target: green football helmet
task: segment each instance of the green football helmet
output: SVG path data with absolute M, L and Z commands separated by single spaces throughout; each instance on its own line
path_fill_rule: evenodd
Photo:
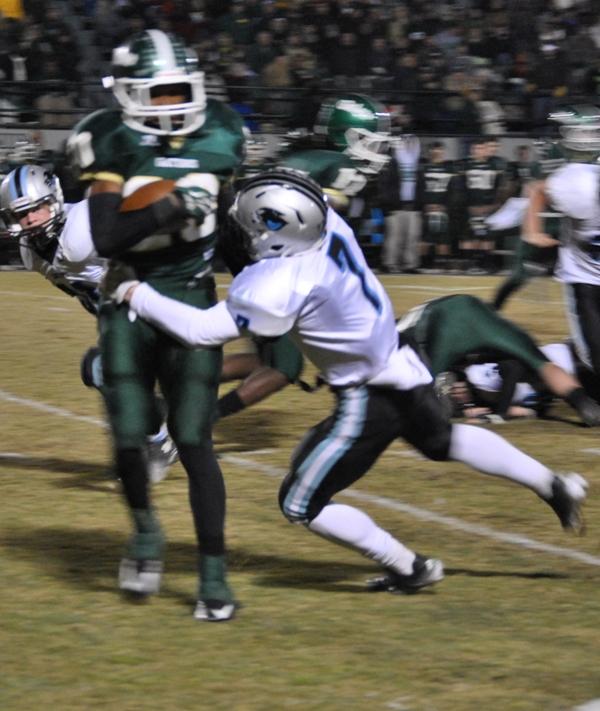
M 563 108 L 549 115 L 549 120 L 559 123 L 560 144 L 564 149 L 569 160 L 579 162 L 597 162 L 600 155 L 600 108 L 592 105 L 577 105 Z
M 391 122 L 389 113 L 382 104 L 368 97 L 357 94 L 347 94 L 324 101 L 319 110 L 314 128 L 315 134 L 324 136 L 329 144 L 353 158 L 362 162 L 364 172 L 377 173 L 387 162 L 389 158 L 388 150 L 391 138 Z
M 104 78 L 103 83 L 106 88 L 112 88 L 114 94 L 123 109 L 125 123 L 136 130 L 157 135 L 185 135 L 201 127 L 205 120 L 206 98 L 203 72 L 198 71 L 196 55 L 175 35 L 157 30 L 146 30 L 132 38 L 128 43 L 113 49 L 112 63 L 113 75 Z M 166 95 L 182 95 L 185 101 L 178 103 L 153 105 L 152 99 Z

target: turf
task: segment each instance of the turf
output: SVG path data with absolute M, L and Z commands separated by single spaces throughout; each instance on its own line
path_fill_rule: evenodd
M 3 434 L 0 461 L 0 709 L 14 711 L 36 708 L 145 710 L 240 709 L 394 709 L 398 711 L 564 711 L 599 696 L 600 548 L 598 533 L 598 431 L 581 427 L 567 406 L 555 407 L 552 420 L 507 423 L 496 430 L 555 469 L 581 471 L 593 485 L 587 509 L 588 536 L 577 538 L 564 534 L 551 510 L 533 494 L 502 481 L 482 476 L 460 465 L 434 463 L 416 457 L 403 443 L 394 444 L 366 477 L 338 500 L 359 505 L 417 551 L 442 558 L 448 577 L 430 592 L 409 596 L 367 593 L 363 581 L 377 569 L 369 562 L 285 522 L 277 509 L 277 489 L 291 452 L 305 430 L 328 413 L 331 402 L 326 389 L 310 396 L 291 386 L 264 403 L 217 425 L 215 440 L 227 482 L 230 577 L 241 606 L 234 622 L 214 625 L 194 622 L 191 616 L 196 590 L 194 543 L 185 476 L 179 464 L 153 493 L 169 541 L 162 594 L 142 605 L 122 598 L 116 588 L 116 570 L 130 527 L 110 466 L 110 447 L 99 396 L 79 384 L 79 357 L 95 340 L 95 322 L 78 305 L 33 274 L 1 272 L 0 285 L 4 316 L 1 332 L 0 413 Z M 549 280 L 540 280 L 509 302 L 506 314 L 528 328 L 542 344 L 567 335 L 560 286 Z M 417 276 L 383 278 L 398 313 L 430 297 L 463 290 L 488 299 L 498 278 Z M 522 538 L 499 539 L 498 532 Z

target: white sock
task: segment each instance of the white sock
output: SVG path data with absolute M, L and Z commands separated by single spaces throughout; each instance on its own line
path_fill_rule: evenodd
M 523 452 L 495 433 L 480 427 L 463 424 L 454 424 L 452 430 L 449 457 L 453 460 L 462 462 L 486 474 L 505 478 L 530 488 L 543 498 L 551 496 L 554 473 L 539 462 Z
M 339 544 L 353 549 L 384 566 L 404 575 L 412 574 L 413 570 L 412 565 L 415 559 L 415 554 L 403 545 L 387 532 L 376 525 L 374 521 L 366 514 L 360 510 L 347 505 L 332 503 L 323 508 L 319 515 L 307 525 L 310 530 L 321 536 Z

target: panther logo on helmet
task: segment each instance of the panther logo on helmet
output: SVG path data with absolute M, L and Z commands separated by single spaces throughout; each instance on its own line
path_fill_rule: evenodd
M 239 192 L 229 212 L 230 216 L 246 235 L 246 248 L 251 259 L 255 261 L 268 258 L 296 256 L 319 248 L 324 240 L 327 215 L 327 202 L 320 186 L 303 172 L 287 168 L 278 168 L 258 174 L 248 180 Z
M 115 48 L 112 58 L 113 75 L 103 79 L 104 86 L 111 89 L 123 109 L 125 124 L 139 131 L 157 135 L 186 135 L 201 127 L 205 121 L 206 97 L 204 86 L 204 73 L 198 70 L 197 56 L 175 35 L 157 30 L 147 30 L 135 36 L 128 44 Z M 171 103 L 153 103 L 153 99 L 160 96 L 181 96 L 184 100 Z

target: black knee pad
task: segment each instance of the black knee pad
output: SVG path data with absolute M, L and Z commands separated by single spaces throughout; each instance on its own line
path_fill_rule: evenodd
M 82 358 L 80 368 L 81 380 L 85 386 L 100 389 L 103 385 L 102 366 L 100 349 L 96 346 L 88 349 Z

